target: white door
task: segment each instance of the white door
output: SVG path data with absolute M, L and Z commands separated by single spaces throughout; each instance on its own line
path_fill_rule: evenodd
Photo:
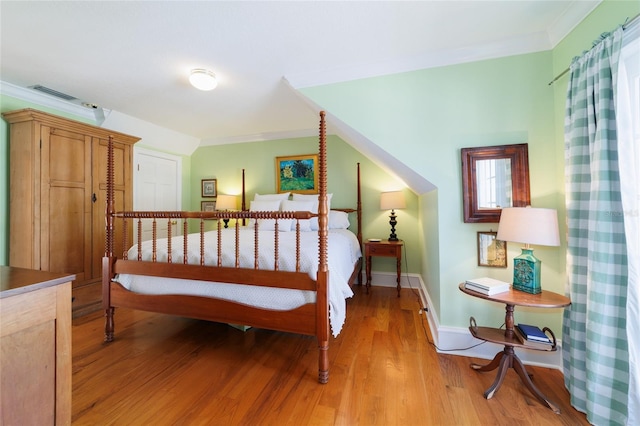
M 134 209 L 138 211 L 176 211 L 181 209 L 181 157 L 139 148 L 134 148 Z M 152 219 L 142 220 L 142 241 L 149 240 L 152 236 Z M 159 220 L 156 225 L 158 238 L 163 238 L 167 236 L 168 224 L 166 220 Z M 182 231 L 182 222 L 175 219 L 172 223 L 172 236 L 180 235 Z M 137 241 L 138 226 L 136 222 L 133 226 L 134 234 L 134 241 Z

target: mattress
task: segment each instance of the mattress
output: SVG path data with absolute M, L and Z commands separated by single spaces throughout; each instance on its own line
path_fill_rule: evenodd
M 130 291 L 143 294 L 179 294 L 211 297 L 271 310 L 290 310 L 315 301 L 315 292 L 298 290 L 223 283 L 212 283 L 203 281 L 136 275 L 121 274 L 114 279 Z M 351 231 L 344 229 L 330 229 L 328 234 L 329 300 L 329 315 L 332 334 L 337 337 L 346 319 L 346 299 L 354 295 L 348 283 L 356 263 L 362 255 L 359 242 Z M 318 267 L 318 232 L 300 232 L 300 270 L 316 280 Z M 279 271 L 295 271 L 296 232 L 278 232 L 278 249 Z M 259 269 L 273 270 L 275 254 L 274 231 L 258 231 Z M 255 231 L 251 228 L 242 228 L 239 233 L 239 265 L 243 268 L 254 268 Z M 222 266 L 235 267 L 235 228 L 221 229 Z M 205 245 L 204 264 L 212 266 L 217 265 L 218 259 L 217 250 L 218 230 L 204 233 Z M 187 258 L 189 264 L 200 264 L 200 233 L 188 235 Z M 177 236 L 171 240 L 172 263 L 183 263 L 183 236 Z M 156 262 L 166 262 L 168 258 L 167 238 L 156 240 Z M 152 241 L 144 241 L 140 249 L 143 261 L 152 261 Z M 128 252 L 129 259 L 138 259 L 138 246 L 134 245 Z

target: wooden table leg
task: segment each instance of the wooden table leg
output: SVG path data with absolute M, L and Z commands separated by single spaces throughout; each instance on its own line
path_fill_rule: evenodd
M 366 257 L 366 286 L 365 284 L 366 289 L 366 293 L 369 294 L 369 289 L 371 285 L 371 256 Z
M 483 365 L 475 363 L 471 363 L 470 365 L 472 369 L 485 372 L 487 371 L 491 371 L 498 367 L 500 363 L 501 360 L 505 355 L 504 351 L 497 353 L 496 355 L 491 362 L 485 365 Z
M 511 365 L 511 355 L 505 352 L 501 358 L 500 363 L 496 377 L 493 384 L 485 391 L 484 396 L 486 399 L 490 399 L 495 394 L 502 384 L 506 375 L 507 371 Z
M 560 414 L 560 409 L 543 395 L 533 383 L 524 365 L 518 357 L 514 354 L 512 362 L 512 366 L 519 376 L 521 380 L 527 389 L 541 402 L 553 410 L 556 414 Z
M 475 370 L 484 372 L 493 370 L 498 368 L 495 380 L 491 386 L 485 391 L 484 396 L 487 399 L 492 398 L 498 390 L 502 384 L 509 368 L 513 368 L 516 372 L 527 389 L 542 403 L 551 409 L 557 414 L 560 414 L 560 409 L 553 403 L 546 398 L 533 383 L 523 363 L 515 353 L 513 347 L 509 346 L 505 346 L 504 350 L 498 353 L 491 362 L 485 365 L 474 363 L 470 366 Z
M 399 256 L 397 259 L 397 296 L 400 297 L 400 293 L 401 287 L 400 283 L 401 277 L 401 259 Z

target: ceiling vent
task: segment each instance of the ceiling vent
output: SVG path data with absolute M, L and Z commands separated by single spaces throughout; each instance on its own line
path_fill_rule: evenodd
M 69 101 L 77 100 L 77 98 L 73 96 L 65 94 L 50 88 L 40 85 L 33 85 L 35 86 L 30 86 L 31 89 L 36 90 L 41 92 L 64 100 Z
M 91 102 L 87 102 L 72 96 L 39 84 L 21 88 L 18 86 L 11 85 L 0 81 L 0 93 L 4 93 L 9 88 L 14 92 L 14 96 L 41 105 L 53 108 L 93 120 L 100 126 L 105 120 L 111 111 L 103 108 L 96 104 Z

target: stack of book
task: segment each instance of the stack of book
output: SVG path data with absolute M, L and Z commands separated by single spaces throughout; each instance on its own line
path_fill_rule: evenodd
M 531 325 L 523 324 L 518 324 L 514 329 L 515 335 L 521 342 L 533 347 L 538 347 L 542 349 L 549 349 L 554 344 L 551 340 L 539 327 Z
M 468 280 L 466 280 L 465 284 L 465 288 L 470 290 L 484 294 L 489 296 L 504 292 L 510 291 L 510 285 L 509 283 L 494 279 L 492 278 L 484 277 Z

